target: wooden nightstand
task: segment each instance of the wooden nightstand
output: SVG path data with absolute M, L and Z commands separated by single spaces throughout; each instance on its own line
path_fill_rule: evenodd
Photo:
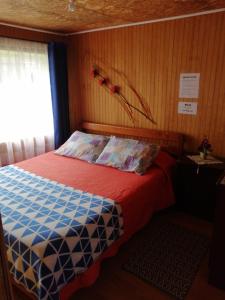
M 176 203 L 175 208 L 177 209 L 205 219 L 209 221 L 212 221 L 214 217 L 215 202 L 216 194 L 216 184 L 223 171 L 225 170 L 225 163 L 219 164 L 202 165 L 200 166 L 191 160 L 186 156 L 182 156 L 177 162 L 176 178 L 175 183 Z
M 209 283 L 219 288 L 225 289 L 225 236 L 224 232 L 225 224 L 225 179 L 224 180 L 224 184 L 218 184 L 216 202 L 214 229 L 211 249 L 210 253 L 209 268 Z M 225 178 L 225 172 L 223 177 Z

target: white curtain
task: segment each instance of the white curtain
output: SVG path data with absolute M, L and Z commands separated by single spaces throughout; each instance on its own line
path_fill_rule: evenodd
M 4 38 L 0 38 L 0 166 L 20 161 L 51 150 L 55 147 L 53 138 L 54 134 L 50 84 L 48 58 L 47 44 Z

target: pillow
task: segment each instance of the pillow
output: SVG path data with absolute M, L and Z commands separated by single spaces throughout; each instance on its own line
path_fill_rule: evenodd
M 70 157 L 77 158 L 90 162 L 95 162 L 109 140 L 109 137 L 103 136 L 102 135 L 88 134 L 79 131 L 75 131 L 71 136 L 60 148 L 55 151 L 56 154 Z
M 154 159 L 157 155 L 160 147 L 157 145 L 142 141 L 113 137 L 111 137 L 108 143 L 98 158 L 96 163 L 117 168 L 123 171 L 131 172 L 135 172 L 141 175 L 145 173 L 147 169 L 151 164 Z

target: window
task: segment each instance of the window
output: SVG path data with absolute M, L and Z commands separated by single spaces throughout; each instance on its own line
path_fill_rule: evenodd
M 53 136 L 53 121 L 50 84 L 48 58 L 47 44 L 4 38 L 0 38 L 0 142 L 11 142 L 19 139 L 46 136 Z
M 54 149 L 54 133 L 51 94 L 47 44 L 26 41 L 6 38 L 0 38 L 0 166 L 2 166 L 27 159 L 50 150 Z

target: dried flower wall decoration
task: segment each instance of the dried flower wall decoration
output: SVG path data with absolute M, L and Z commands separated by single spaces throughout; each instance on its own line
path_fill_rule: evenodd
M 103 75 L 100 69 L 95 65 L 94 64 L 91 68 L 90 73 L 90 77 L 98 82 L 99 85 L 103 87 L 110 92 L 111 95 L 115 96 L 117 100 L 123 108 L 132 122 L 134 124 L 135 124 L 134 111 L 138 112 L 140 114 L 146 118 L 148 120 L 154 124 L 156 124 L 156 123 L 153 118 L 151 111 L 149 107 L 143 100 L 134 87 L 128 82 L 127 84 L 128 86 L 132 91 L 141 107 L 141 109 L 140 109 L 129 102 L 124 95 L 121 90 L 120 86 L 114 84 L 110 81 L 108 77 Z

